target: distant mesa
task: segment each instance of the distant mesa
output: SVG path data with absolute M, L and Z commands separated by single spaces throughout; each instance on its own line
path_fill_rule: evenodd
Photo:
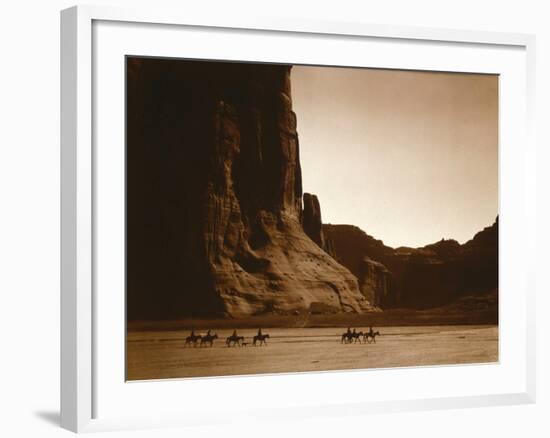
M 465 296 L 490 294 L 498 288 L 498 216 L 493 225 L 476 234 L 472 239 L 462 245 L 452 239 L 440 241 L 420 248 L 401 247 L 393 249 L 354 226 L 325 224 L 323 228 L 325 238 L 331 241 L 333 256 L 357 276 L 362 292 L 369 284 L 367 296 L 374 305 L 384 308 L 401 308 L 422 309 L 446 305 Z M 379 279 L 382 274 L 377 273 L 374 279 L 365 272 L 376 272 L 376 269 L 365 269 L 366 258 L 379 264 L 388 271 L 383 271 L 384 280 Z M 383 287 L 373 288 L 373 284 L 383 284 Z

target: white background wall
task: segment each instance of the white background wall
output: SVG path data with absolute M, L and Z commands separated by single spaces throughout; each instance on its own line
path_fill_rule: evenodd
M 29 0 L 2 4 L 0 19 L 0 340 L 0 436 L 44 437 L 70 435 L 57 427 L 59 396 L 59 43 L 59 10 L 74 4 L 70 1 L 54 0 L 48 1 Z M 526 436 L 549 436 L 550 389 L 548 375 L 550 347 L 550 326 L 546 311 L 550 306 L 548 281 L 544 276 L 547 270 L 548 258 L 545 249 L 550 247 L 548 228 L 548 170 L 549 163 L 548 141 L 550 58 L 550 17 L 544 1 L 449 0 L 307 1 L 290 0 L 262 1 L 205 1 L 199 6 L 197 1 L 157 1 L 153 3 L 159 7 L 199 7 L 208 10 L 255 13 L 393 24 L 535 33 L 538 39 L 537 69 L 538 201 L 538 400 L 537 405 L 368 416 L 261 424 L 253 423 L 191 429 L 131 432 L 137 436 L 255 436 L 270 437 L 293 436 L 419 436 L 425 437 Z M 96 1 L 96 3 L 131 5 L 148 4 L 152 1 Z M 128 432 L 117 432 L 107 436 L 135 436 Z

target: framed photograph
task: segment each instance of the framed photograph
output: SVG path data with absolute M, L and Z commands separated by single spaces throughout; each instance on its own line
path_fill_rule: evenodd
M 61 12 L 62 154 L 61 424 L 69 430 L 83 431 L 170 426 L 225 421 L 244 415 L 254 417 L 332 415 L 534 402 L 535 393 L 533 247 L 535 240 L 535 156 L 532 136 L 534 37 L 525 35 L 269 18 L 223 17 L 77 6 Z

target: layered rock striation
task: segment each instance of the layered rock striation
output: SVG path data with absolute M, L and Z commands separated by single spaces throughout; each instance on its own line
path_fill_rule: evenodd
M 318 202 L 315 197 L 305 196 L 303 201 L 296 114 L 292 110 L 289 65 L 240 64 L 188 62 L 156 59 L 128 58 L 127 205 L 128 315 L 130 319 L 163 319 L 184 316 L 245 316 L 266 313 L 293 313 L 318 309 L 328 312 L 361 312 L 374 309 L 359 289 L 357 278 L 323 250 L 323 233 Z

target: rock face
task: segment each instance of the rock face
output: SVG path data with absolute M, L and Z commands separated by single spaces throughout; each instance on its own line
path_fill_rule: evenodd
M 391 279 L 391 273 L 383 264 L 375 261 L 367 257 L 363 257 L 359 266 L 359 274 L 358 278 L 362 294 L 368 299 L 370 303 L 376 306 L 382 306 L 387 302 L 390 291 Z
M 325 241 L 322 227 L 321 208 L 317 196 L 308 193 L 304 193 L 303 198 L 303 202 L 304 206 L 302 223 L 305 233 L 321 248 L 325 249 Z
M 394 271 L 389 269 L 387 263 L 394 257 L 395 250 L 384 245 L 382 241 L 378 240 L 367 234 L 358 227 L 351 225 L 342 225 L 324 224 L 323 228 L 327 251 L 340 263 L 347 267 L 358 279 L 361 291 L 367 298 L 376 301 L 376 306 L 389 307 L 396 303 L 396 298 L 397 289 L 394 284 Z
M 401 247 L 394 249 L 368 235 L 358 228 L 350 225 L 323 225 L 325 239 L 331 240 L 334 257 L 357 276 L 362 291 L 372 303 L 383 308 L 399 307 L 420 309 L 446 305 L 466 296 L 484 295 L 498 289 L 498 217 L 493 225 L 476 234 L 473 239 L 462 245 L 453 240 L 443 240 L 421 248 L 411 248 Z M 375 270 L 368 268 L 373 260 L 377 263 L 382 271 L 386 270 L 384 287 L 377 286 L 380 275 L 364 274 Z M 366 263 L 365 256 L 371 261 Z
M 366 233 L 358 227 L 353 225 L 344 225 L 324 224 L 323 229 L 324 235 L 326 240 L 331 242 L 331 249 L 334 253 L 337 260 L 349 269 L 355 275 L 359 278 L 362 261 L 366 257 L 382 263 L 395 254 L 395 249 L 384 245 L 382 241 L 374 238 Z
M 215 64 L 210 63 L 128 58 L 127 236 L 128 272 L 128 315 L 130 319 L 163 319 L 184 316 L 243 316 L 266 313 L 285 313 L 315 309 L 330 312 L 361 312 L 373 308 L 360 292 L 356 277 L 324 251 L 319 204 L 315 196 L 305 196 L 302 208 L 302 189 L 296 116 L 292 110 L 289 65 Z

